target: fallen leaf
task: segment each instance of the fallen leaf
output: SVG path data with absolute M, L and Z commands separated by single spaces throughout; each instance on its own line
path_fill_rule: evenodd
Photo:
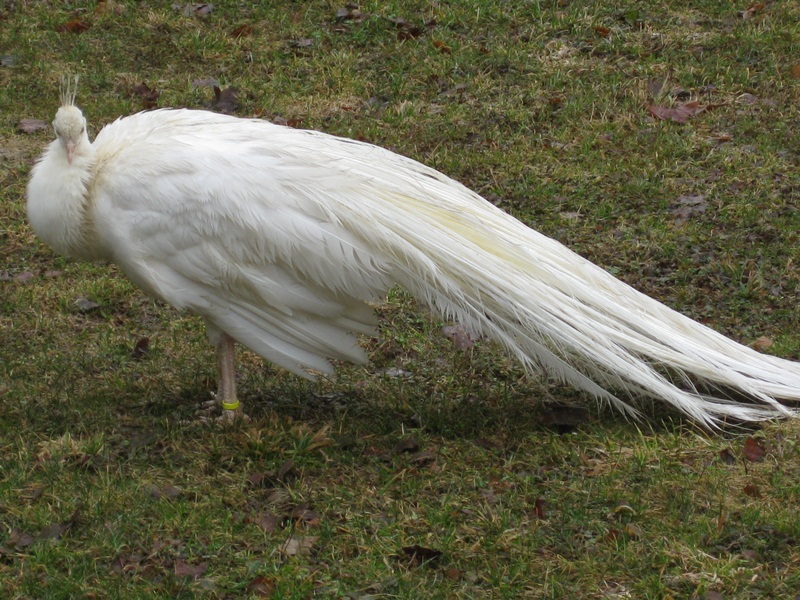
M 419 444 L 418 440 L 416 436 L 412 435 L 402 440 L 396 444 L 392 451 L 393 454 L 416 452 L 419 450 Z
M 748 484 L 743 488 L 743 492 L 748 496 L 754 498 L 760 498 L 761 494 L 759 489 L 756 485 L 752 484 Z
M 758 462 L 762 461 L 766 453 L 765 448 L 755 439 L 749 436 L 745 441 L 743 451 L 744 458 L 751 462 Z
M 140 98 L 145 109 L 151 109 L 157 107 L 157 101 L 160 95 L 158 91 L 149 87 L 146 83 L 141 83 L 134 86 L 131 90 L 131 95 Z
M 679 123 L 686 123 L 688 119 L 705 111 L 712 107 L 712 105 L 701 105 L 698 101 L 694 101 L 678 105 L 674 107 L 667 107 L 651 105 L 647 106 L 648 111 L 657 118 L 663 120 L 669 120 Z
M 789 76 L 794 79 L 800 79 L 800 63 L 799 63 L 792 66 L 789 71 Z
M 770 338 L 766 336 L 761 336 L 752 342 L 751 346 L 755 349 L 762 352 L 768 349 L 774 345 L 774 341 Z
M 732 452 L 728 449 L 724 449 L 720 451 L 719 456 L 723 463 L 730 465 L 735 463 L 736 459 Z
M 451 54 L 452 50 L 450 46 L 443 42 L 439 40 L 434 40 L 433 45 L 438 51 L 444 54 Z
M 235 39 L 239 39 L 243 37 L 248 37 L 252 34 L 253 30 L 252 26 L 248 24 L 243 24 L 234 28 L 230 33 L 231 37 Z
M 85 22 L 77 19 L 73 19 L 62 24 L 56 27 L 55 31 L 60 33 L 64 33 L 79 34 L 84 32 L 92 26 Z
M 21 119 L 17 125 L 17 130 L 23 133 L 30 134 L 34 133 L 41 130 L 49 128 L 48 124 L 44 121 L 39 119 Z
M 460 324 L 456 324 L 443 327 L 441 331 L 443 335 L 449 339 L 456 347 L 462 351 L 465 351 L 469 349 L 473 346 L 476 339 L 474 335 L 465 330 Z
M 292 536 L 280 547 L 280 551 L 287 556 L 302 556 L 309 555 L 318 539 L 318 536 Z
M 361 12 L 357 4 L 352 3 L 348 3 L 345 7 L 337 9 L 335 13 L 336 20 L 340 22 L 345 21 L 361 22 L 368 18 L 371 14 L 367 13 Z
M 438 454 L 433 451 L 423 451 L 415 454 L 410 457 L 409 461 L 413 464 L 418 466 L 422 466 L 434 462 L 438 458 Z
M 174 562 L 174 574 L 178 577 L 184 577 L 193 579 L 197 579 L 205 573 L 208 568 L 208 562 L 203 562 L 197 565 L 191 565 L 179 559 Z
M 705 600 L 723 600 L 724 597 L 723 597 L 722 593 L 712 590 L 707 592 L 706 593 L 704 599 Z
M 100 304 L 91 300 L 84 298 L 77 298 L 74 303 L 77 309 L 81 312 L 89 312 L 96 309 L 100 307 Z
M 255 596 L 261 598 L 271 598 L 275 591 L 275 584 L 273 580 L 265 576 L 256 576 L 247 586 L 248 596 Z
M 537 519 L 545 519 L 545 508 L 546 504 L 543 498 L 537 498 L 534 503 L 533 514 Z
M 759 99 L 756 95 L 749 93 L 743 93 L 736 98 L 736 102 L 741 104 L 745 104 L 752 105 L 758 103 Z
M 274 514 L 262 512 L 247 518 L 247 521 L 256 525 L 268 533 L 274 532 L 278 527 L 278 519 Z
M 594 26 L 594 31 L 599 35 L 602 37 L 607 37 L 610 35 L 611 31 L 610 29 L 604 26 Z
M 132 358 L 136 360 L 140 360 L 146 357 L 149 352 L 149 345 L 150 341 L 148 337 L 144 337 L 139 339 L 135 342 L 132 354 Z
M 761 2 L 753 4 L 743 11 L 741 13 L 741 17 L 746 20 L 751 19 L 758 13 L 765 8 L 765 4 Z
M 636 525 L 632 523 L 627 523 L 623 528 L 623 532 L 628 538 L 635 539 L 641 539 L 643 536 L 643 531 Z
M 292 459 L 286 460 L 278 471 L 276 475 L 277 480 L 283 482 L 287 481 L 289 478 L 297 476 L 296 462 Z
M 414 566 L 421 566 L 435 563 L 443 556 L 441 551 L 417 545 L 403 547 L 402 550 L 403 554 L 408 558 L 410 563 Z
M 238 101 L 237 97 L 238 91 L 235 87 L 229 87 L 223 90 L 216 86 L 213 88 L 215 97 L 214 102 L 214 106 L 221 112 L 227 114 L 233 114 L 238 107 Z
M 308 505 L 303 504 L 295 507 L 291 512 L 289 516 L 294 523 L 298 525 L 303 524 L 307 526 L 313 526 L 318 525 L 320 520 L 318 514 L 311 509 Z
M 23 271 L 13 277 L 13 280 L 20 283 L 24 283 L 29 281 L 35 278 L 35 274 L 29 271 Z
M 26 548 L 33 544 L 35 540 L 33 536 L 19 529 L 11 530 L 11 532 L 6 542 L 6 544 L 17 550 L 21 550 Z

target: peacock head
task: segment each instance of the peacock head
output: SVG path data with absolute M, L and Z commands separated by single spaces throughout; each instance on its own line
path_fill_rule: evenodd
M 66 151 L 68 162 L 71 164 L 77 151 L 83 143 L 88 143 L 88 136 L 86 132 L 86 121 L 80 109 L 76 107 L 74 103 L 77 90 L 78 76 L 71 80 L 67 78 L 62 79 L 60 94 L 61 98 L 61 105 L 56 114 L 53 125 L 57 137 Z

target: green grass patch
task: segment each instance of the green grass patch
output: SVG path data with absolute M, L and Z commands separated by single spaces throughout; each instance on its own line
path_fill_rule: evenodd
M 746 435 L 713 437 L 696 432 L 658 407 L 645 407 L 654 424 L 638 425 L 563 388 L 529 376 L 484 341 L 463 353 L 440 335 L 441 326 L 398 289 L 386 300 L 379 337 L 364 341 L 373 359 L 368 367 L 338 366 L 336 380 L 308 383 L 242 352 L 239 385 L 251 421 L 224 428 L 197 424 L 195 410 L 214 390 L 214 358 L 199 321 L 145 297 L 113 268 L 64 260 L 36 241 L 25 219 L 24 192 L 33 160 L 53 135 L 48 129 L 26 134 L 17 129 L 22 118 L 52 119 L 64 72 L 81 74 L 80 100 L 93 134 L 115 118 L 144 108 L 137 83 L 158 91 L 157 106 L 214 107 L 208 78 L 237 89 L 237 113 L 375 142 L 440 169 L 654 297 L 747 344 L 763 336 L 775 342 L 768 352 L 798 359 L 799 213 L 800 6 L 779 0 L 747 14 L 749 3 L 685 2 L 366 2 L 358 6 L 324 2 L 220 2 L 204 17 L 190 3 L 109 1 L 59 3 L 11 2 L 0 7 L 0 570 L 0 596 L 11 598 L 479 598 L 707 598 L 792 598 L 800 588 L 798 424 L 781 422 L 751 434 L 766 454 L 757 463 L 744 457 Z M 646 106 L 674 108 L 692 100 L 709 108 L 684 123 L 656 120 Z M 589 403 L 587 412 L 557 408 Z

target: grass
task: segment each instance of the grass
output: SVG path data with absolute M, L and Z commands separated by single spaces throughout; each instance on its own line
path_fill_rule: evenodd
M 218 3 L 206 18 L 185 13 L 170 2 L 6 3 L 0 10 L 0 379 L 0 585 L 7 598 L 369 598 L 717 598 L 792 598 L 800 588 L 799 427 L 794 421 L 769 425 L 749 435 L 709 436 L 652 406 L 650 423 L 632 423 L 566 389 L 530 377 L 486 342 L 461 353 L 438 333 L 441 327 L 399 290 L 386 299 L 379 338 L 365 341 L 373 360 L 367 368 L 341 365 L 335 381 L 304 382 L 243 352 L 239 386 L 251 420 L 228 428 L 198 425 L 192 415 L 214 387 L 214 361 L 199 321 L 146 298 L 112 267 L 65 261 L 35 240 L 24 218 L 24 191 L 32 161 L 52 136 L 48 129 L 25 135 L 16 128 L 21 118 L 51 119 L 62 72 L 81 73 L 80 100 L 94 133 L 118 116 L 142 109 L 142 97 L 130 91 L 139 82 L 159 91 L 158 106 L 209 107 L 213 93 L 192 83 L 210 77 L 239 90 L 237 112 L 370 141 L 421 160 L 460 180 L 526 222 L 578 251 L 643 291 L 747 344 L 765 336 L 775 354 L 798 359 L 798 195 L 800 7 L 778 0 L 743 18 L 748 5 L 723 2 L 503 2 L 468 0 L 456 3 L 366 2 L 337 20 L 341 2 Z M 714 106 L 683 124 L 653 119 L 646 105 L 675 106 L 689 99 Z M 576 416 L 551 408 L 557 403 L 590 407 Z M 748 436 L 766 451 L 760 461 L 745 449 Z

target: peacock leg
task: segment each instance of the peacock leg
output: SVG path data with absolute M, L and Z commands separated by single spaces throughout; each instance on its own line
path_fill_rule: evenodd
M 233 420 L 241 415 L 241 407 L 236 395 L 235 368 L 235 352 L 234 339 L 221 331 L 216 344 L 216 351 L 218 374 L 218 400 L 222 403 L 222 420 Z

